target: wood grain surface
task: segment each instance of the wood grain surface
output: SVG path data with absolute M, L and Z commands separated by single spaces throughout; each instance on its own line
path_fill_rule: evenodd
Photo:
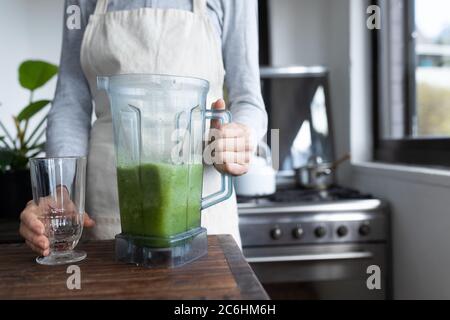
M 67 266 L 40 266 L 35 261 L 35 254 L 23 244 L 8 244 L 0 245 L 0 299 L 265 299 L 269 298 L 240 251 L 233 238 L 226 235 L 208 237 L 208 255 L 188 265 L 174 269 L 161 268 L 149 269 L 121 263 L 114 261 L 114 241 L 94 241 L 81 244 L 76 248 L 85 250 L 88 256 L 85 260 L 77 264 L 81 271 L 81 290 L 69 290 L 66 283 L 68 278 L 71 274 L 67 273 Z

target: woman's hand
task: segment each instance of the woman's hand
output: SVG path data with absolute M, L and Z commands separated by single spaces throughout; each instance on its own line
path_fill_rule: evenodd
M 216 120 L 211 121 L 211 128 L 214 129 L 212 135 L 214 139 L 214 150 L 213 159 L 214 165 L 218 171 L 235 176 L 239 176 L 247 173 L 249 167 L 249 163 L 253 147 L 251 144 L 251 129 L 244 125 L 237 123 L 221 124 Z M 213 104 L 212 108 L 216 110 L 224 110 L 226 107 L 224 100 L 220 99 Z
M 21 236 L 25 239 L 28 246 L 33 250 L 39 254 L 43 256 L 49 255 L 50 245 L 49 240 L 45 234 L 45 229 L 44 224 L 40 221 L 38 217 L 43 215 L 42 210 L 43 210 L 42 206 L 45 206 L 45 203 L 49 203 L 51 201 L 46 201 L 43 198 L 39 207 L 32 201 L 29 202 L 26 207 L 21 214 L 20 218 L 21 222 L 19 231 Z M 84 227 L 91 227 L 95 225 L 95 223 L 85 212 L 84 217 Z

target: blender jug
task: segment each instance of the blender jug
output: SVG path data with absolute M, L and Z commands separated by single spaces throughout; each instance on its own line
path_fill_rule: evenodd
M 207 253 L 207 242 L 206 229 L 201 227 L 201 210 L 228 199 L 232 193 L 232 181 L 230 176 L 222 175 L 221 187 L 219 191 L 202 199 L 204 139 L 207 127 L 207 120 L 215 119 L 224 123 L 231 120 L 230 112 L 225 111 L 207 110 L 205 106 L 210 83 L 202 79 L 160 75 L 133 74 L 98 78 L 98 88 L 106 91 L 110 100 L 116 156 L 117 181 L 122 233 L 116 236 L 116 258 L 120 261 L 147 266 L 178 266 L 194 260 Z

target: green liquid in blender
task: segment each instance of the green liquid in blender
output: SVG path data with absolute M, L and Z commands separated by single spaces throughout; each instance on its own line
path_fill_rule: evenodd
M 122 232 L 132 236 L 159 238 L 148 245 L 166 247 L 170 238 L 190 230 L 200 227 L 201 203 L 203 172 L 203 164 L 177 165 L 159 163 L 157 164 L 146 164 L 130 167 L 117 167 L 117 175 Z

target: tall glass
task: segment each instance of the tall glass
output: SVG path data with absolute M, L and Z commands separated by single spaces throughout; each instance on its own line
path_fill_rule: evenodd
M 48 256 L 44 257 L 37 257 L 36 260 L 39 264 L 48 265 L 56 265 L 72 263 L 80 261 L 86 257 L 86 253 L 82 251 L 73 251 L 78 243 L 82 233 L 85 202 L 85 192 L 86 158 L 82 157 L 68 157 L 66 158 L 38 158 L 30 159 L 30 167 L 33 197 L 34 202 L 38 208 L 38 217 L 45 227 L 45 236 L 48 237 L 50 245 L 50 252 Z

